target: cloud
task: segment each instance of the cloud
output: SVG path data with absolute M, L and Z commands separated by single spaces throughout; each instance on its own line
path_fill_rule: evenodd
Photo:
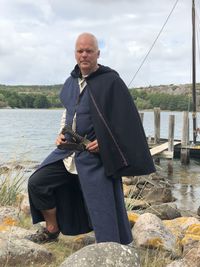
M 101 50 L 100 63 L 110 66 L 118 71 L 127 84 L 129 84 L 164 23 L 175 2 L 174 0 L 133 0 L 103 0 L 99 1 L 85 0 L 68 1 L 64 0 L 0 0 L 0 83 L 9 84 L 48 84 L 63 83 L 75 64 L 74 55 L 74 43 L 78 34 L 82 32 L 93 32 L 99 40 Z M 191 7 L 189 1 L 181 0 L 177 5 L 168 22 L 146 61 L 131 85 L 134 86 L 190 82 L 191 73 Z

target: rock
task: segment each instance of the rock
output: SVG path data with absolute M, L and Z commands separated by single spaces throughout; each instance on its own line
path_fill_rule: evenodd
M 197 224 L 193 224 L 188 227 L 184 234 L 184 237 L 182 238 L 181 243 L 183 246 L 184 255 L 186 253 L 196 246 L 198 246 L 200 243 L 200 223 Z
M 128 213 L 128 217 L 131 227 L 132 228 L 134 224 L 135 224 L 138 219 L 140 215 L 136 213 L 129 211 Z
M 123 184 L 127 185 L 131 185 L 132 183 L 132 177 L 134 176 L 125 176 L 121 178 L 123 179 L 122 180 Z
M 199 224 L 199 220 L 197 218 L 191 217 L 182 217 L 171 220 L 164 220 L 163 222 L 164 224 L 177 238 L 182 239 L 184 236 L 185 232 L 189 226 L 195 224 Z
M 200 206 L 197 210 L 197 215 L 200 216 Z
M 140 262 L 138 252 L 133 248 L 128 247 L 130 246 L 121 245 L 117 243 L 111 242 L 104 243 L 100 243 L 92 245 L 87 246 L 75 253 L 68 257 L 60 266 L 61 267 L 116 267 L 140 267 Z
M 0 166 L 0 174 L 1 174 L 5 173 L 9 171 L 9 167 L 5 166 Z
M 195 247 L 193 248 L 189 251 L 187 253 L 183 259 L 186 263 L 187 261 L 188 266 L 196 267 L 200 267 L 200 244 L 199 242 L 198 247 Z
M 28 240 L 24 239 L 15 238 L 14 235 L 11 239 L 8 235 L 0 234 L 0 260 L 1 266 L 15 266 L 19 265 L 22 266 L 26 266 L 32 262 L 37 263 L 42 263 L 40 264 L 47 263 L 51 261 L 52 261 L 52 254 L 45 248 Z
M 13 169 L 17 170 L 21 170 L 24 169 L 24 166 L 23 166 L 19 164 L 18 164 L 16 165 L 15 165 Z
M 96 239 L 95 238 L 94 232 L 90 232 L 90 233 L 78 235 L 79 236 L 64 236 L 65 242 L 65 244 L 69 246 L 69 247 L 73 247 L 73 250 L 78 250 L 84 247 L 95 243 Z
M 137 199 L 129 198 L 125 198 L 125 204 L 128 211 L 132 210 L 145 209 L 148 207 L 149 207 L 149 205 L 145 200 Z
M 29 201 L 28 194 L 24 194 L 26 193 L 22 194 L 21 195 L 19 201 L 20 212 L 21 210 L 24 214 L 29 215 L 30 213 L 30 206 Z
M 197 247 L 191 248 L 187 253 L 183 259 L 176 261 L 175 261 L 165 267 L 200 267 L 200 242 Z
M 7 206 L 9 207 L 0 207 L 0 226 L 1 224 L 8 225 L 16 225 L 19 221 L 19 212 L 18 208 L 14 207 Z
M 133 198 L 137 197 L 138 193 L 139 195 L 139 190 L 136 186 L 132 185 L 125 185 L 124 183 L 123 187 L 124 197 L 128 197 Z
M 157 205 L 153 205 L 149 207 L 145 210 L 145 214 L 147 212 L 154 214 L 160 218 L 160 219 L 165 220 L 170 220 L 176 218 L 181 217 L 181 213 L 180 212 L 177 208 L 176 204 L 172 203 L 168 204 L 169 203 L 162 203 L 164 204 Z
M 146 213 L 141 215 L 140 216 L 136 222 L 132 230 L 134 240 L 135 240 L 136 245 L 140 247 L 153 248 L 159 248 L 170 252 L 174 255 L 180 255 L 181 249 L 176 241 L 176 238 L 167 227 L 163 224 L 162 220 L 155 215 L 150 213 Z
M 23 238 L 27 235 L 34 233 L 35 232 L 34 228 L 33 230 L 29 230 L 19 227 L 15 226 L 1 225 L 0 226 L 0 232 L 1 236 L 7 237 L 7 239 L 9 235 L 9 238 Z
M 183 260 L 177 260 L 179 261 L 175 261 L 167 265 L 166 267 L 189 267 L 186 263 L 185 264 Z M 192 265 L 191 267 L 193 267 Z
M 173 202 L 174 198 L 173 198 L 171 189 L 166 187 L 162 187 L 158 188 L 156 187 L 152 187 L 154 188 L 144 188 L 141 193 L 141 198 L 145 199 L 148 202 L 152 204 L 158 204 L 162 203 Z

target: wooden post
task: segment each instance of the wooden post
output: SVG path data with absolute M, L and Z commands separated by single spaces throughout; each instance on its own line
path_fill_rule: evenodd
M 144 114 L 145 113 L 139 113 L 142 124 L 143 124 Z
M 159 144 L 160 142 L 160 108 L 154 108 L 154 142 L 155 144 Z
M 160 142 L 160 108 L 154 108 L 154 144 L 159 144 Z M 155 161 L 158 165 L 160 163 L 160 159 L 158 158 L 156 158 Z
M 171 157 L 168 161 L 168 173 L 169 175 L 173 173 L 173 162 L 174 146 L 174 131 L 175 117 L 174 115 L 170 115 L 169 118 L 169 124 L 168 141 L 168 153 L 169 151 L 172 155 L 172 159 Z
M 188 111 L 184 111 L 183 114 L 183 125 L 182 132 L 181 149 L 181 156 L 180 154 L 181 163 L 185 165 L 188 164 L 189 164 L 190 159 L 189 156 L 189 124 L 189 113 Z

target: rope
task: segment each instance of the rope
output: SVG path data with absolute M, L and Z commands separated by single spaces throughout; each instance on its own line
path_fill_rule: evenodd
M 142 61 L 139 67 L 135 73 L 133 77 L 128 85 L 128 87 L 129 87 L 135 78 L 145 62 L 147 58 L 152 50 L 156 43 L 164 28 L 168 21 L 176 6 L 179 0 L 176 0 L 175 4 L 173 5 L 172 9 L 167 17 L 167 18 L 164 23 L 159 32 L 157 36 L 153 42 L 149 50 Z

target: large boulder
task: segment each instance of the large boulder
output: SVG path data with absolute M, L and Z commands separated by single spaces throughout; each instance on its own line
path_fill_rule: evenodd
M 169 252 L 173 255 L 180 255 L 181 251 L 179 246 L 177 242 L 176 241 L 176 236 L 172 234 L 170 230 L 163 224 L 162 220 L 155 215 L 150 213 L 147 213 L 140 215 L 133 228 L 132 231 L 135 242 L 138 247 L 153 248 L 158 248 Z
M 139 267 L 140 263 L 139 256 L 137 252 L 134 248 L 116 243 L 110 242 L 105 242 L 107 243 L 102 243 L 90 245 L 82 249 L 68 257 L 59 267 L 120 267 L 124 266 L 129 267 Z
M 0 260 L 1 266 L 26 266 L 33 262 L 36 263 L 41 263 L 41 265 L 45 263 L 45 264 L 51 261 L 52 261 L 52 254 L 45 248 L 28 240 L 20 238 L 14 236 L 10 237 L 8 233 L 6 234 L 0 233 Z

